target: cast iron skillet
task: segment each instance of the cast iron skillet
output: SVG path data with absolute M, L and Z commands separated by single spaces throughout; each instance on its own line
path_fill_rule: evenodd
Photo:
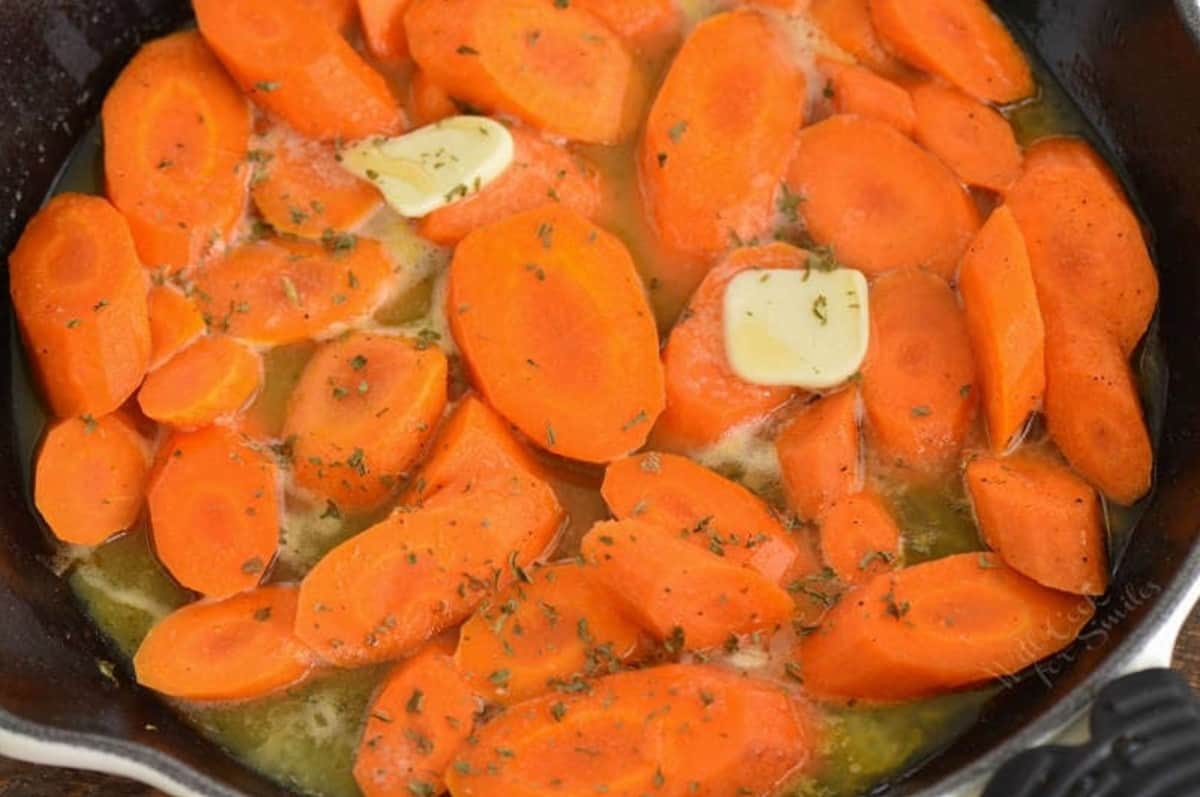
M 1185 599 L 1186 590 L 1200 575 L 1200 347 L 1200 268 L 1200 49 L 1188 32 L 1200 30 L 1193 0 L 996 0 L 995 7 L 1042 58 L 1090 120 L 1137 200 L 1151 232 L 1162 279 L 1161 327 L 1171 377 L 1165 429 L 1158 455 L 1158 492 L 1129 547 L 1112 589 L 1081 639 L 1041 674 L 1003 690 L 974 728 L 938 758 L 883 792 L 890 795 L 933 795 L 964 784 L 1036 742 L 1090 704 L 1100 688 L 1122 671 Z M 239 765 L 193 733 L 150 694 L 132 686 L 127 672 L 106 678 L 95 662 L 112 655 L 81 613 L 65 585 L 45 566 L 48 549 L 28 507 L 11 419 L 12 382 L 9 368 L 3 368 L 0 449 L 0 741 L 22 737 L 120 757 L 205 796 L 283 796 L 285 791 Z M 142 39 L 175 29 L 189 14 L 183 0 L 0 0 L 0 254 L 7 254 L 81 132 L 92 122 L 107 87 Z M 0 292 L 0 350 L 10 353 L 11 311 L 6 290 Z

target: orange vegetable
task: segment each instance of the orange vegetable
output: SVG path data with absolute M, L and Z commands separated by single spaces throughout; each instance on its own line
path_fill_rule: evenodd
M 174 287 L 164 284 L 152 287 L 147 296 L 148 321 L 151 339 L 151 351 L 149 365 L 151 369 L 156 369 L 178 352 L 204 334 L 206 326 L 202 315 L 193 300 Z
M 148 376 L 138 395 L 138 401 L 145 416 L 162 423 L 178 427 L 197 427 L 206 425 L 219 418 L 236 414 L 249 403 L 263 385 L 263 367 L 259 355 L 231 338 L 220 336 L 203 338 L 176 355 L 166 364 Z
M 95 419 L 90 416 L 59 421 L 49 428 L 37 456 L 34 478 L 34 499 L 36 507 L 55 536 L 65 542 L 78 545 L 98 545 L 111 536 L 132 527 L 140 514 L 145 497 L 145 487 L 150 463 L 147 444 L 124 416 L 118 413 Z
M 843 596 L 819 630 L 801 639 L 796 651 L 807 692 L 822 698 L 892 702 L 924 697 L 1014 673 L 1070 644 L 1095 611 L 1091 601 L 1045 588 L 1003 565 L 993 554 L 967 553 L 921 564 L 897 572 L 877 575 L 862 587 Z
M 947 164 L 966 183 L 999 192 L 1006 190 L 1021 174 L 1022 154 L 1010 124 L 1002 115 L 988 106 L 957 90 L 932 83 L 916 85 L 910 92 L 916 113 L 915 136 L 919 143 Z
M 414 126 L 424 126 L 460 113 L 458 106 L 446 91 L 432 81 L 424 71 L 417 69 L 412 76 L 409 88 L 410 111 Z M 489 183 L 489 189 L 495 183 Z M 519 140 L 515 145 L 520 146 Z
M 811 0 L 809 14 L 823 32 L 832 42 L 871 69 L 885 75 L 893 75 L 903 68 L 887 51 L 879 40 L 872 21 L 868 0 Z
M 356 0 L 305 0 L 306 4 L 319 20 L 339 31 L 343 31 L 353 23 L 357 17 Z
M 293 475 L 297 484 L 345 508 L 368 509 L 384 501 L 419 454 L 446 406 L 447 359 L 439 348 L 421 348 L 408 340 L 359 332 L 323 345 L 308 363 L 289 401 L 282 436 L 293 439 Z
M 968 332 L 975 361 L 978 366 L 983 405 L 993 451 L 1003 452 L 1022 430 L 1029 416 L 1040 407 L 1045 389 L 1045 332 L 1023 236 L 1010 210 L 1003 205 L 994 211 L 963 259 L 959 276 L 959 289 L 962 296 Z
M 640 149 L 639 164 L 641 183 L 653 227 L 666 247 L 696 257 L 710 257 L 725 251 L 733 242 L 752 240 L 769 232 L 775 213 L 775 196 L 794 149 L 794 136 L 804 121 L 805 87 L 804 77 L 790 58 L 784 36 L 768 19 L 755 11 L 743 10 L 714 16 L 696 26 L 675 58 L 651 110 Z
M 917 123 L 917 113 L 911 96 L 904 88 L 862 66 L 851 65 L 822 57 L 818 62 L 821 70 L 828 78 L 826 92 L 831 94 L 833 108 L 837 114 L 853 114 L 883 122 L 890 125 L 906 135 L 911 135 Z
M 182 586 L 212 597 L 222 597 L 257 586 L 276 553 L 279 527 L 279 488 L 277 471 L 272 458 L 246 445 L 235 432 L 220 426 L 211 426 L 195 432 L 175 432 L 163 443 L 147 490 L 153 545 L 160 561 Z
M 404 27 L 404 15 L 411 0 L 357 0 L 358 8 L 367 48 L 374 57 L 384 62 L 395 63 L 403 62 L 408 57 L 409 49 Z
M 278 116 L 303 135 L 324 140 L 342 139 L 349 140 L 396 133 L 406 126 L 403 112 L 384 79 L 331 27 L 311 24 L 312 15 L 303 0 L 192 0 L 201 33 L 242 88 L 258 104 Z
M 118 408 L 135 391 L 147 370 L 151 346 L 147 309 L 145 275 L 138 261 L 127 223 L 105 199 L 77 194 L 62 194 L 52 199 L 27 225 L 9 259 L 9 275 L 12 300 L 29 355 L 38 374 L 45 399 L 59 418 L 88 414 L 100 417 Z
M 450 269 L 448 301 L 451 329 L 477 385 L 491 404 L 537 444 L 554 453 L 590 462 L 608 462 L 641 447 L 664 405 L 662 368 L 658 356 L 658 333 L 640 277 L 624 244 L 566 207 L 551 204 L 478 229 L 457 246 Z
M 788 184 L 792 192 L 805 198 L 798 208 L 813 240 L 832 248 L 840 262 L 873 276 L 901 268 L 924 268 L 950 279 L 981 221 L 973 201 L 950 169 L 888 124 L 851 115 L 838 115 L 809 127 L 800 134 L 798 151 L 789 171 Z
M 676 0 L 574 0 L 573 4 L 597 17 L 614 32 L 638 49 L 657 48 L 672 41 L 680 32 L 682 16 Z
M 820 519 L 820 538 L 823 557 L 841 580 L 849 584 L 862 584 L 878 574 L 892 570 L 901 556 L 901 533 L 895 521 L 879 496 L 872 492 L 861 492 L 840 498 Z
M 1090 486 L 1058 463 L 1037 455 L 1020 453 L 1007 458 L 983 457 L 972 460 L 966 468 L 966 483 L 984 539 L 1008 565 L 1024 575 L 1049 588 L 1086 595 L 1101 595 L 1108 587 L 1108 569 L 1104 523 L 1100 501 Z
M 104 101 L 102 117 L 108 194 L 127 219 L 142 260 L 147 266 L 187 268 L 231 235 L 246 206 L 248 169 L 245 163 L 252 117 L 249 105 L 199 35 L 188 30 L 146 44 L 123 71 Z
M 169 696 L 192 701 L 247 700 L 262 697 L 303 681 L 314 668 L 315 657 L 292 633 L 297 603 L 297 589 L 292 585 L 273 585 L 245 592 L 220 601 L 194 603 L 179 609 L 153 627 L 132 660 L 139 684 Z
M 634 117 L 644 93 L 643 80 L 625 44 L 598 19 L 579 8 L 552 0 L 412 0 L 404 21 L 413 58 L 429 77 L 452 95 L 486 111 L 513 115 L 542 130 L 576 140 L 599 143 L 617 142 L 633 132 Z
M 834 502 L 858 489 L 862 479 L 860 444 L 858 391 L 850 388 L 828 396 L 796 413 L 777 434 L 775 443 L 789 509 L 804 519 L 816 519 Z

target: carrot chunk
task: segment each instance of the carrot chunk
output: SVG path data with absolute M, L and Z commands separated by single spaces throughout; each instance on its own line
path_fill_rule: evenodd
M 262 387 L 263 369 L 261 357 L 255 352 L 227 336 L 205 337 L 178 354 L 166 364 L 148 376 L 138 395 L 138 402 L 146 416 L 159 422 L 177 427 L 197 427 L 206 425 L 220 418 L 236 414 L 249 403 Z
M 872 20 L 868 0 L 811 0 L 809 14 L 824 34 L 835 44 L 869 68 L 884 75 L 893 75 L 903 68 L 887 51 L 877 36 Z
M 417 69 L 412 76 L 409 87 L 410 112 L 415 126 L 425 126 L 459 113 L 459 107 L 444 89 L 432 81 L 423 70 Z M 519 151 L 520 142 L 516 141 L 515 145 Z M 488 189 L 493 186 L 494 182 L 489 184 Z
M 704 21 L 693 30 L 674 60 L 650 112 L 640 150 L 639 165 L 641 182 L 653 225 L 663 243 L 672 250 L 698 257 L 712 257 L 727 249 L 735 240 L 751 240 L 768 232 L 775 215 L 774 199 L 794 149 L 794 136 L 804 121 L 805 85 L 803 75 L 789 58 L 784 37 L 767 18 L 751 10 L 725 13 Z
M 153 542 L 158 558 L 182 586 L 209 596 L 222 597 L 257 586 L 275 554 L 278 540 L 279 488 L 276 465 L 268 456 L 246 445 L 235 432 L 218 425 L 193 432 L 176 432 L 163 443 L 149 484 L 148 499 Z
M 886 123 L 906 135 L 912 135 L 917 123 L 917 115 L 912 96 L 902 87 L 864 67 L 843 63 L 830 59 L 819 59 L 819 66 L 828 79 L 826 93 L 831 93 L 834 110 L 839 114 L 854 114 Z
M 357 0 L 358 8 L 367 48 L 375 58 L 388 63 L 400 63 L 408 57 L 409 49 L 404 26 L 404 17 L 411 0 Z
M 144 276 L 125 219 L 104 199 L 76 194 L 57 195 L 29 222 L 9 259 L 10 293 L 25 342 L 39 377 L 44 397 L 59 418 L 88 414 L 99 417 L 116 410 L 135 391 L 147 371 L 151 346 Z
M 682 22 L 682 14 L 678 3 L 673 0 L 575 0 L 574 4 L 598 18 L 614 32 L 628 42 L 637 50 L 656 49 L 670 42 L 679 34 Z
M 197 32 L 181 32 L 146 44 L 127 66 L 105 99 L 102 115 L 105 167 L 109 197 L 127 218 L 142 261 L 148 266 L 188 267 L 231 235 L 246 206 L 248 169 L 245 163 L 251 126 L 250 106 Z
M 1023 157 L 1011 125 L 1001 114 L 988 106 L 957 90 L 932 83 L 923 83 L 912 88 L 911 95 L 916 114 L 915 137 L 919 143 L 947 164 L 965 183 L 1003 193 L 1020 175 Z
M 150 369 L 156 369 L 181 350 L 192 343 L 205 332 L 204 318 L 193 300 L 174 287 L 165 284 L 152 287 L 147 296 L 148 321 L 151 339 Z
M 297 602 L 296 587 L 272 584 L 219 601 L 194 603 L 178 610 L 153 627 L 135 655 L 133 662 L 139 684 L 172 697 L 195 701 L 247 700 L 261 697 L 299 683 L 314 669 L 315 656 L 292 634 Z
M 789 509 L 802 518 L 816 519 L 837 500 L 855 491 L 862 481 L 858 391 L 853 388 L 826 397 L 796 413 L 778 432 L 775 443 Z
M 928 562 L 893 573 L 877 575 L 865 585 L 845 595 L 817 631 L 801 639 L 796 650 L 807 691 L 821 698 L 888 702 L 915 699 L 1009 675 L 1069 645 L 1092 616 L 1095 608 L 1087 599 L 1047 589 L 1002 564 L 993 554 L 967 553 Z
M 824 559 L 841 580 L 849 584 L 863 584 L 876 575 L 892 570 L 901 555 L 901 533 L 895 521 L 879 496 L 872 492 L 861 492 L 838 499 L 820 518 L 821 549 Z
M 305 0 L 306 4 L 315 15 L 317 19 L 336 30 L 344 32 L 355 20 L 357 16 L 356 0 Z
M 450 268 L 448 305 L 451 327 L 478 387 L 492 405 L 539 446 L 566 457 L 598 463 L 610 461 L 641 447 L 664 405 L 664 391 L 655 320 L 631 256 L 619 240 L 567 208 L 552 204 L 473 231 L 457 248 Z

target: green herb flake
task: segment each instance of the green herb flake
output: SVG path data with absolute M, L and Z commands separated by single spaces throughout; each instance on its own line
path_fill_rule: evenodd
M 277 91 L 281 86 L 279 82 L 275 81 L 259 81 L 254 84 L 254 90 L 265 93 L 271 93 Z
M 567 706 L 561 701 L 557 701 L 551 705 L 550 710 L 551 715 L 556 722 L 561 722 L 567 713 Z
M 668 137 L 672 142 L 677 144 L 688 129 L 688 122 L 685 120 L 681 120 L 668 129 Z
M 828 302 L 827 297 L 823 294 L 819 294 L 814 300 L 812 304 L 812 314 L 818 319 L 822 326 L 827 325 L 829 320 L 828 311 Z
M 479 50 L 464 44 L 457 47 L 456 52 L 458 55 L 475 56 L 479 55 Z
M 926 405 L 919 405 L 911 408 L 911 413 L 912 417 L 919 418 L 927 417 L 932 414 L 932 410 Z
M 320 519 L 341 519 L 342 515 L 338 505 L 331 499 L 327 499 L 326 506 L 324 512 L 320 515 Z

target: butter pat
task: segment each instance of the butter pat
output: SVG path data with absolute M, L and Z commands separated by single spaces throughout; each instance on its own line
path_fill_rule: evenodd
M 397 137 L 368 139 L 355 143 L 341 152 L 341 164 L 350 172 L 377 185 L 390 206 L 403 216 L 417 218 L 473 195 L 504 172 L 514 159 L 514 141 L 507 128 L 490 118 L 475 116 L 454 116 Z
M 868 286 L 865 277 L 857 270 L 841 268 L 829 272 L 813 269 L 745 270 L 728 283 L 724 299 L 724 330 L 727 359 L 734 372 L 747 382 L 775 386 L 794 386 L 809 389 L 827 389 L 843 383 L 858 371 L 866 355 L 869 337 Z

